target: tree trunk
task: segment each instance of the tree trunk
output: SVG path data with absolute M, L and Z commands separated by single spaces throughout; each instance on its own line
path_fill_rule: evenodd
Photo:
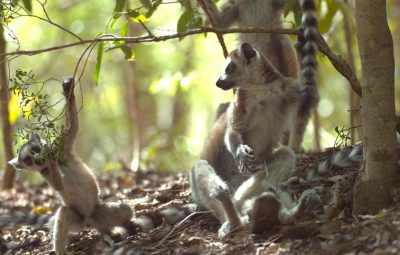
M 364 146 L 364 159 L 355 184 L 353 214 L 375 214 L 390 204 L 390 190 L 395 185 L 397 165 L 397 150 L 395 132 L 394 82 L 394 62 L 392 37 L 387 24 L 386 1 L 380 0 L 356 0 L 355 13 L 356 29 L 362 68 L 362 88 L 363 92 L 362 101 L 362 126 Z
M 9 101 L 8 84 L 6 60 L 0 56 L 0 104 L 1 114 L 0 118 L 1 120 L 3 143 L 4 147 L 5 161 L 4 172 L 1 189 L 7 189 L 12 188 L 15 176 L 15 171 L 13 167 L 7 163 L 7 162 L 13 158 L 13 154 L 11 134 L 11 125 L 9 121 L 9 114 L 8 103 Z M 4 27 L 0 24 L 0 55 L 4 54 L 6 50 L 6 42 L 4 36 Z M 2 9 L 2 3 L 0 3 L 0 12 Z

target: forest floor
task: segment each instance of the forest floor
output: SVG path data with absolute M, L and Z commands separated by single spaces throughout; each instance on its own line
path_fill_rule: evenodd
M 374 254 L 400 254 L 400 201 L 396 198 L 391 207 L 374 216 L 354 217 L 351 213 L 351 191 L 357 169 L 348 168 L 339 174 L 349 176 L 340 188 L 341 209 L 325 206 L 323 211 L 308 217 L 300 218 L 294 222 L 283 226 L 278 226 L 261 235 L 230 235 L 221 241 L 217 237 L 219 222 L 209 213 L 194 213 L 174 226 L 163 224 L 150 232 L 140 232 L 113 246 L 114 250 L 121 246 L 134 251 L 128 254 L 173 254 L 177 255 L 214 254 Z M 123 201 L 131 204 L 137 213 L 157 210 L 173 205 L 178 205 L 191 202 L 187 174 L 166 175 L 149 172 L 135 176 L 127 171 L 122 171 L 118 174 L 103 174 L 99 179 L 101 190 L 101 198 L 106 201 Z M 61 204 L 55 193 L 46 184 L 35 186 L 26 181 L 16 183 L 12 190 L 0 193 L 0 214 L 10 213 L 20 211 L 24 212 L 49 213 Z M 48 254 L 51 249 L 51 238 L 48 230 L 19 225 L 0 228 L 0 254 Z M 112 250 L 104 240 L 103 236 L 93 230 L 85 230 L 70 236 L 68 248 L 69 254 L 111 254 Z M 307 158 L 299 160 L 295 174 L 303 176 L 331 152 L 309 154 Z M 325 186 L 329 189 L 333 188 L 334 179 L 326 178 L 312 184 Z

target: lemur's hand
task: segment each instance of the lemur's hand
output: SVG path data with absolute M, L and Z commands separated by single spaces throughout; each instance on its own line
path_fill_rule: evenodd
M 74 79 L 73 77 L 69 77 L 65 79 L 62 84 L 63 89 L 63 93 L 66 98 L 71 98 L 69 97 L 73 96 L 74 83 Z
M 251 175 L 261 170 L 265 169 L 265 162 L 255 162 L 253 149 L 247 145 L 243 144 L 242 144 L 238 146 L 237 153 L 237 161 L 239 170 L 242 174 L 247 175 Z

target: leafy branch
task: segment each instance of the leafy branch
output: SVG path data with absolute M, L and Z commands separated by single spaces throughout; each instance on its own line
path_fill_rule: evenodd
M 41 136 L 41 138 L 45 140 L 50 148 L 49 153 L 53 159 L 60 159 L 63 138 L 64 126 L 57 125 L 57 122 L 61 119 L 65 109 L 55 117 L 51 111 L 55 105 L 59 104 L 62 101 L 60 100 L 52 104 L 50 101 L 50 95 L 42 92 L 45 85 L 49 80 L 42 82 L 34 82 L 34 75 L 32 70 L 28 71 L 17 69 L 14 77 L 9 79 L 12 85 L 9 89 L 10 93 L 17 95 L 20 99 L 19 106 L 21 110 L 21 119 L 28 121 L 25 124 L 18 126 L 17 132 L 17 136 L 23 139 L 28 139 L 29 132 L 33 131 Z

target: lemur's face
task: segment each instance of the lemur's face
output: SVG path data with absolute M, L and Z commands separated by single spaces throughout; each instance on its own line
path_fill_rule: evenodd
M 29 140 L 21 146 L 18 152 L 18 156 L 14 158 L 7 163 L 11 164 L 16 170 L 27 170 L 36 171 L 40 172 L 47 167 L 48 160 L 47 156 L 46 147 L 46 142 L 40 138 L 37 134 L 31 132 L 29 135 Z
M 218 87 L 224 90 L 228 90 L 234 88 L 245 88 L 250 86 L 253 84 L 257 84 L 261 77 L 260 76 L 262 65 L 263 60 L 259 53 L 248 43 L 243 43 L 239 49 L 232 51 L 227 59 L 228 63 L 225 69 L 225 73 L 220 77 L 216 83 L 217 87 Z

